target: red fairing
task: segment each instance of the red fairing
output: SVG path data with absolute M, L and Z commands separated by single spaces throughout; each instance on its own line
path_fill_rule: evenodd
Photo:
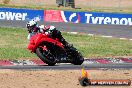
M 55 40 L 49 37 L 50 36 L 45 34 L 39 33 L 35 34 L 35 35 L 31 37 L 30 41 L 27 47 L 30 51 L 31 49 L 31 52 L 35 52 L 36 48 L 38 47 L 40 43 L 45 42 L 49 42 L 54 44 L 58 46 L 59 46 L 59 47 L 64 49 L 64 48 L 61 43 L 62 42 L 60 42 L 57 40 Z

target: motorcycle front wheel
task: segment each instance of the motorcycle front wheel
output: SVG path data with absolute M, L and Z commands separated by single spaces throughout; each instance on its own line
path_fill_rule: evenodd
M 53 54 L 49 51 L 51 50 L 45 51 L 40 47 L 39 46 L 36 50 L 36 53 L 37 55 L 42 61 L 50 66 L 54 66 L 56 63 L 54 55 L 51 55 Z

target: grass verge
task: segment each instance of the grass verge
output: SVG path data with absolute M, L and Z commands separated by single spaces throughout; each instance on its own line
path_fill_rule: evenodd
M 110 38 L 103 38 L 98 36 L 94 37 L 85 35 L 76 35 L 64 33 L 61 35 L 63 35 L 65 39 L 76 47 L 83 55 L 85 57 L 91 58 L 92 57 L 104 57 L 121 56 L 128 56 L 132 55 L 132 41 L 126 40 L 122 40 Z M 28 43 L 27 36 L 28 34 L 26 30 L 21 28 L 6 28 L 0 27 L 0 59 L 17 59 L 33 58 L 37 58 L 37 56 L 36 55 L 29 52 L 26 48 L 26 47 Z

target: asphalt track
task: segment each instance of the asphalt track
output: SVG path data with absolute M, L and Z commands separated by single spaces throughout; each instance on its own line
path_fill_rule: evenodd
M 63 69 L 68 70 L 77 70 L 82 68 L 83 67 L 88 70 L 95 69 L 95 70 L 104 69 L 129 69 L 127 70 L 132 69 L 132 64 L 130 63 L 124 63 L 122 64 L 85 64 L 79 65 L 65 64 L 58 64 L 54 66 L 42 65 L 26 65 L 12 66 L 0 66 L 0 69 L 7 69 L 22 70 L 65 70 Z
M 102 35 L 111 36 L 119 38 L 127 38 L 131 39 L 132 37 L 132 27 L 130 26 L 114 25 L 101 25 L 85 24 L 81 24 L 65 23 L 57 23 L 43 22 L 45 23 L 41 22 L 38 24 L 42 25 L 40 24 L 53 25 L 57 27 L 57 28 L 61 30 L 71 32 L 69 31 L 74 32 L 72 31 L 77 32 L 81 32 L 93 34 Z M 38 65 L 31 65 L 27 66 L 29 65 L 21 66 L 0 66 L 0 69 L 18 69 L 16 70 L 23 69 L 29 69 L 27 70 L 32 69 L 55 69 L 53 70 L 57 69 L 61 70 L 68 69 L 82 69 L 80 68 L 85 67 L 85 69 L 97 69 L 101 68 L 114 69 L 132 69 L 132 63 L 124 63 L 120 64 L 87 64 L 79 66 L 72 65 L 68 64 L 62 64 L 54 66 Z M 22 21 L 0 21 L 0 26 L 5 27 L 12 27 L 25 28 L 26 22 Z
M 86 24 L 82 23 L 84 24 L 67 23 L 61 23 L 53 22 L 55 23 L 47 22 L 40 22 L 39 25 L 43 24 L 48 25 L 52 25 L 56 26 L 56 28 L 63 31 L 72 32 L 79 32 L 93 34 L 97 35 L 112 36 L 118 38 L 125 38 L 132 39 L 132 26 L 120 25 L 106 25 L 90 24 Z M 26 26 L 26 21 L 7 21 L 3 20 L 3 22 L 2 19 L 0 22 L 0 26 L 9 27 L 18 27 L 25 28 Z

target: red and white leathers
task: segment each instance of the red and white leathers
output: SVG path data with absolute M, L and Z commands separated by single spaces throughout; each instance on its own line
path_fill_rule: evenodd
M 48 35 L 52 38 L 54 39 L 58 39 L 64 46 L 69 46 L 70 44 L 66 41 L 65 40 L 62 36 L 60 31 L 55 28 L 57 27 L 51 26 L 47 26 L 43 25 L 39 26 L 37 25 L 37 21 L 36 23 L 33 19 L 31 22 L 30 20 L 27 24 L 28 32 L 29 32 L 28 39 L 30 40 L 31 37 L 37 33 L 44 33 Z

